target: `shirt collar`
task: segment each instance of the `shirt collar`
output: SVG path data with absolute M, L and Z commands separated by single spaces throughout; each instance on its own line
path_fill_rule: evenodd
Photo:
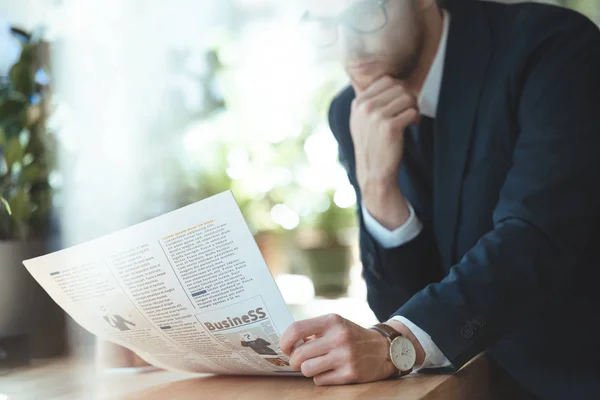
M 442 81 L 449 28 L 451 16 L 446 10 L 442 10 L 444 23 L 442 36 L 438 48 L 436 55 L 425 80 L 421 91 L 419 95 L 418 102 L 419 109 L 421 114 L 431 118 L 435 118 L 437 114 L 437 110 Z

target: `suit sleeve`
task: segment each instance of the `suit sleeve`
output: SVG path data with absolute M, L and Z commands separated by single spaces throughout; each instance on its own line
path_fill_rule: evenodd
M 575 282 L 591 237 L 598 223 L 600 197 L 600 35 L 597 27 L 581 16 L 571 17 L 567 21 L 563 20 L 545 21 L 545 26 L 532 27 L 528 43 L 530 57 L 519 96 L 518 119 L 521 128 L 513 156 L 513 165 L 507 176 L 493 215 L 494 229 L 487 234 L 454 266 L 444 281 L 426 286 L 395 313 L 407 318 L 428 333 L 455 367 L 459 368 L 475 356 L 494 344 L 515 325 L 543 307 L 568 284 Z
M 363 275 L 367 284 L 369 305 L 380 321 L 385 321 L 403 304 L 415 294 L 430 283 L 440 281 L 443 276 L 442 270 L 432 229 L 425 225 L 416 237 L 408 242 L 394 248 L 386 248 L 377 242 L 366 227 L 365 219 L 360 207 L 362 203 L 360 190 L 356 180 L 354 160 L 354 151 L 349 131 L 349 109 L 348 92 L 344 92 L 332 102 L 329 112 L 329 121 L 330 127 L 339 144 L 339 160 L 348 173 L 348 177 L 356 192 L 358 205 L 357 210 L 360 229 L 359 233 L 360 253 L 363 266 Z M 391 281 L 400 282 L 392 285 Z

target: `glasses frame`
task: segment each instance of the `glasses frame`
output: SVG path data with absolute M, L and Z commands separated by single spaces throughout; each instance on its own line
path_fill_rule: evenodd
M 372 34 L 380 31 L 388 24 L 389 20 L 388 12 L 386 7 L 389 1 L 390 0 L 366 0 L 360 3 L 373 3 L 378 5 L 384 17 L 384 21 L 381 26 L 375 29 L 365 30 L 358 29 L 347 22 L 348 18 L 347 16 L 356 5 L 355 5 L 341 13 L 340 17 L 332 18 L 321 18 L 335 25 L 336 28 L 339 24 L 354 32 L 360 34 Z M 335 40 L 329 43 L 322 45 L 315 45 L 320 48 L 325 48 L 333 46 L 339 41 L 339 31 L 335 29 Z M 300 22 L 308 22 L 311 18 L 310 14 L 307 10 L 302 17 Z

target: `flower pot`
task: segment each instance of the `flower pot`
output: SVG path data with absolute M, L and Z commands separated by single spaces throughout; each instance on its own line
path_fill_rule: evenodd
M 285 272 L 284 262 L 285 258 L 281 248 L 282 244 L 281 238 L 277 234 L 270 232 L 261 232 L 253 236 L 268 268 L 273 276 L 275 277 Z
M 346 294 L 350 283 L 350 271 L 352 263 L 352 255 L 350 247 L 344 246 L 331 246 L 325 247 L 304 248 L 302 251 L 307 261 L 309 274 L 313 282 L 316 296 L 332 298 L 340 297 Z
M 31 358 L 44 358 L 58 356 L 65 351 L 66 338 L 64 313 L 37 283 L 22 264 L 23 260 L 39 256 L 48 252 L 49 248 L 46 242 L 40 241 L 22 242 L 0 241 L 0 338 L 23 338 L 27 343 L 27 350 Z M 3 349 L 9 353 L 12 349 Z

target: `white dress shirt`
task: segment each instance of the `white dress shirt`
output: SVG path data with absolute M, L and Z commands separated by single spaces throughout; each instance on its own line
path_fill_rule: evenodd
M 443 32 L 437 52 L 424 83 L 418 98 L 418 105 L 421 114 L 434 119 L 437 114 L 437 109 L 442 80 L 450 21 L 450 14 L 444 10 L 444 23 Z M 422 229 L 422 224 L 416 215 L 412 205 L 408 204 L 410 215 L 406 223 L 392 232 L 380 224 L 369 212 L 363 203 L 361 207 L 365 226 L 368 231 L 379 244 L 385 248 L 394 248 L 409 242 L 418 236 Z M 428 334 L 403 316 L 396 316 L 391 319 L 400 321 L 410 329 L 422 346 L 425 352 L 425 358 L 423 364 L 414 368 L 413 372 L 426 368 L 435 368 L 452 366 L 450 362 L 436 345 Z

